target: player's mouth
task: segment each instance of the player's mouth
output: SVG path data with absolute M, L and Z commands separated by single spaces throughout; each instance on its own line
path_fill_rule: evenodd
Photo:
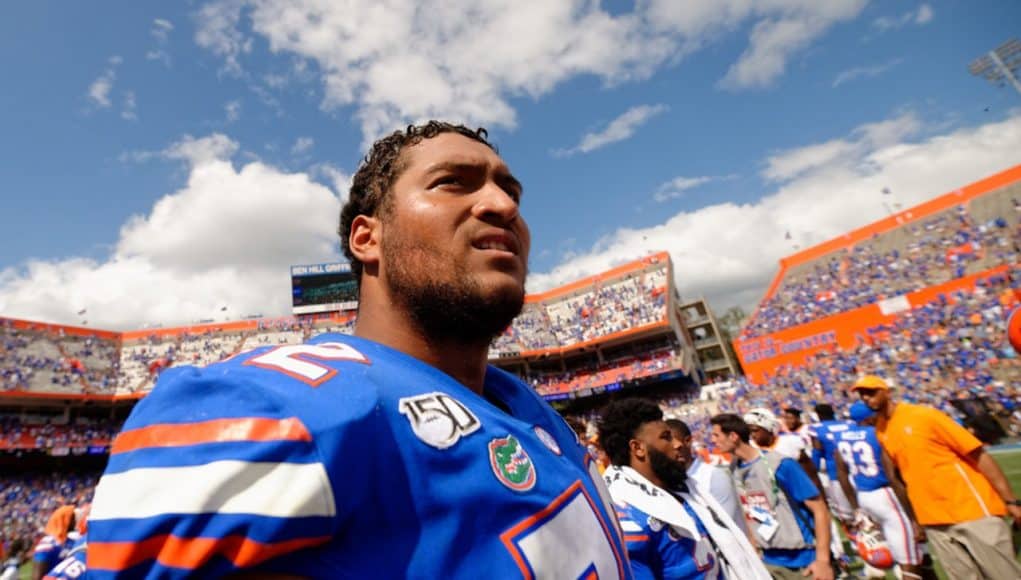
M 514 257 L 519 255 L 520 251 L 520 245 L 516 236 L 508 231 L 490 231 L 473 238 L 472 243 L 473 248 L 491 253 L 508 257 Z

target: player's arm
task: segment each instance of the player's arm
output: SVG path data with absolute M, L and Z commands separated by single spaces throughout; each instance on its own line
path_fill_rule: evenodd
M 813 514 L 816 558 L 810 568 L 811 572 L 816 580 L 832 580 L 833 573 L 830 549 L 830 529 L 831 523 L 829 511 L 821 493 L 814 485 L 797 463 L 789 459 L 784 459 L 778 467 L 776 473 L 777 483 L 791 500 L 803 502 Z
M 994 489 L 1005 502 L 1014 502 L 1017 498 L 1001 468 L 991 456 L 986 452 L 982 442 L 943 413 L 937 412 L 931 418 L 941 439 L 976 468 L 987 479 Z M 1021 507 L 1008 503 L 1008 510 L 1016 525 L 1021 526 Z
M 993 458 L 983 447 L 979 447 L 969 455 L 976 467 L 986 478 L 994 489 L 1007 504 L 1008 511 L 1016 526 L 1021 526 L 1021 507 L 1012 504 L 1017 498 L 1012 489 L 1010 484 L 998 463 Z
M 839 482 L 842 489 L 852 508 L 856 511 L 860 510 L 856 491 L 851 483 L 847 466 L 841 455 L 838 452 L 835 456 L 835 463 Z
M 798 459 L 798 463 L 802 468 L 822 495 L 826 493 L 820 479 L 818 470 L 814 461 L 802 449 Z M 813 448 L 813 454 L 816 452 Z
M 833 575 L 830 547 L 831 536 L 830 538 L 831 523 L 829 510 L 824 500 L 820 497 L 804 500 L 805 506 L 813 513 L 814 523 L 815 544 L 816 558 L 811 567 L 815 580 L 832 579 Z
M 353 498 L 335 491 L 310 430 L 298 415 L 288 410 L 284 390 L 263 369 L 214 368 L 206 370 L 188 369 L 166 371 L 158 387 L 135 407 L 123 431 L 113 442 L 108 466 L 97 487 L 90 516 L 87 561 L 89 577 L 99 580 L 123 576 L 152 577 L 185 574 L 204 577 L 217 577 L 256 568 L 290 554 L 329 542 L 353 502 L 363 495 L 360 478 L 353 478 Z M 349 452 L 352 437 L 365 438 L 364 432 L 345 429 L 339 436 L 345 453 Z

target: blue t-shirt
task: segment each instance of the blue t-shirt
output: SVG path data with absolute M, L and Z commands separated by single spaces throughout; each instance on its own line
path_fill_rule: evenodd
M 874 427 L 866 426 L 852 425 L 848 429 L 837 434 L 837 447 L 846 465 L 857 490 L 862 491 L 873 491 L 891 484 L 882 465 L 882 449 L 876 436 Z
M 381 344 L 347 335 L 326 334 L 303 345 L 258 348 L 202 369 L 187 367 L 167 369 L 153 391 L 137 405 L 113 445 L 108 466 L 96 490 L 89 522 L 89 578 L 218 577 L 243 569 L 291 573 L 312 578 L 380 578 L 577 577 L 594 572 L 601 578 L 632 577 L 609 497 L 592 460 L 564 420 L 519 379 L 492 366 L 487 369 L 483 397 L 433 367 Z
M 622 506 L 618 502 L 617 509 L 635 580 L 663 580 L 680 579 L 703 580 L 719 578 L 719 567 L 707 531 L 693 510 L 683 500 L 678 500 L 688 514 L 695 522 L 699 537 L 695 538 L 680 534 L 668 524 L 662 522 L 631 505 Z
M 789 458 L 784 458 L 776 468 L 775 475 L 778 486 L 785 492 L 793 510 L 796 510 L 795 518 L 803 537 L 807 543 L 814 544 L 814 515 L 803 503 L 807 500 L 819 497 L 819 490 L 797 462 Z M 806 548 L 802 549 L 771 549 L 763 551 L 763 561 L 768 564 L 793 568 L 803 568 L 811 564 L 815 559 L 815 548 Z

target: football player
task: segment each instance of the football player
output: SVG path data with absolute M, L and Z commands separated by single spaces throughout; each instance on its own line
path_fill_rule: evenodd
M 702 580 L 726 578 L 767 580 L 770 576 L 746 537 L 746 533 L 728 514 L 724 507 L 687 475 L 685 462 L 690 455 L 689 444 L 682 438 L 675 437 L 660 408 L 652 402 L 640 399 L 625 399 L 609 404 L 599 424 L 599 437 L 612 463 L 604 475 L 617 506 L 635 576 L 642 579 L 679 579 Z
M 873 426 L 877 414 L 860 401 L 856 401 L 849 409 L 851 420 L 857 423 L 836 434 L 836 444 L 838 452 L 835 457 L 838 479 L 852 507 L 857 514 L 860 510 L 872 521 L 879 525 L 894 561 L 899 565 L 904 578 L 923 578 L 923 554 L 919 541 L 925 537 L 912 512 L 905 489 L 899 480 L 891 475 L 895 473 L 892 461 L 880 445 Z M 856 518 L 856 522 L 860 523 L 861 518 Z
M 401 130 L 376 142 L 355 175 L 338 228 L 343 248 L 360 283 L 360 303 L 355 336 L 326 334 L 301 345 L 261 347 L 202 369 L 187 367 L 165 370 L 156 389 L 136 406 L 113 446 L 108 467 L 96 490 L 90 523 L 88 577 L 216 577 L 239 572 L 319 578 L 446 578 L 571 577 L 630 578 L 631 571 L 606 490 L 586 452 L 564 420 L 521 380 L 486 363 L 490 341 L 507 327 L 522 308 L 531 236 L 520 211 L 522 187 L 482 131 L 435 121 Z

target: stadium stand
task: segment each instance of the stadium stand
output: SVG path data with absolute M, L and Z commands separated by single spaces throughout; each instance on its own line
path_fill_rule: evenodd
M 996 266 L 1016 262 L 1021 254 L 1019 243 L 1019 209 L 1021 205 L 1021 183 L 1013 182 L 966 200 L 956 192 L 941 197 L 942 209 L 927 212 L 925 207 L 905 211 L 891 224 L 877 223 L 842 247 L 813 258 L 794 263 L 781 271 L 775 290 L 767 295 L 742 331 L 741 339 L 754 338 L 988 270 Z

